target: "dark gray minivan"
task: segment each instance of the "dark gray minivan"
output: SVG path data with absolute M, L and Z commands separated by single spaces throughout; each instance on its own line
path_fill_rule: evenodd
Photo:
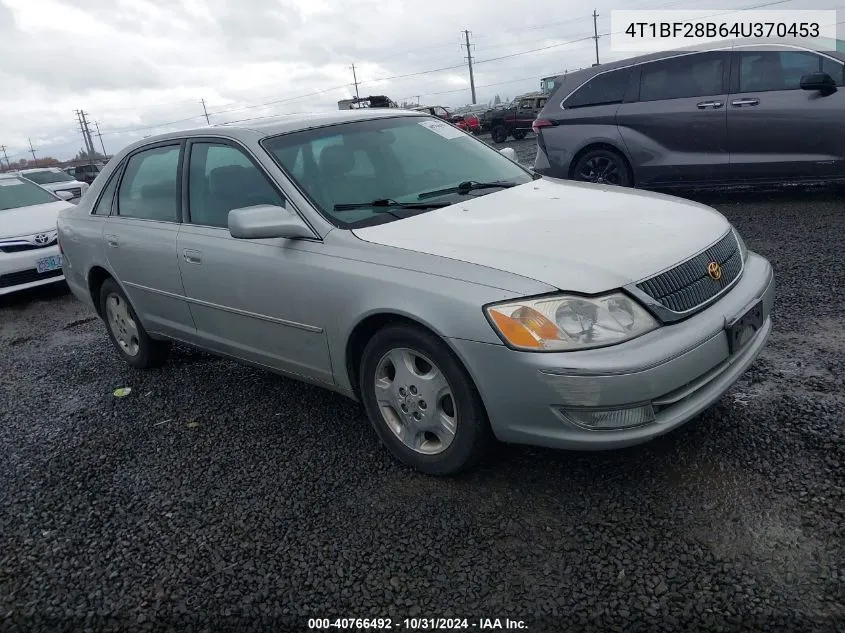
M 706 49 L 666 51 L 598 66 L 567 74 L 533 125 L 539 144 L 534 169 L 545 176 L 650 188 L 736 184 L 757 185 L 788 182 L 845 180 L 845 53 L 820 52 L 789 45 L 721 43 Z

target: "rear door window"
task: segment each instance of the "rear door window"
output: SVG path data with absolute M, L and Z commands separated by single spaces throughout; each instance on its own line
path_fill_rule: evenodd
M 727 57 L 722 52 L 685 55 L 642 65 L 639 97 L 639 101 L 650 101 L 718 95 L 722 94 Z
M 626 68 L 603 73 L 594 77 L 578 89 L 564 101 L 563 107 L 570 108 L 622 103 L 628 88 L 632 69 Z
M 118 191 L 118 215 L 125 217 L 174 222 L 178 221 L 180 205 L 179 198 L 178 175 L 179 158 L 181 149 L 180 144 L 149 149 L 136 153 L 128 160 L 126 170 Z

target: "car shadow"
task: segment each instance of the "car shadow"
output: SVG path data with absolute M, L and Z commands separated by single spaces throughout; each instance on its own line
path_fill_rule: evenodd
M 38 301 L 49 301 L 57 298 L 64 297 L 70 294 L 70 289 L 64 281 L 54 283 L 23 290 L 0 296 L 0 309 L 24 309 L 32 303 Z

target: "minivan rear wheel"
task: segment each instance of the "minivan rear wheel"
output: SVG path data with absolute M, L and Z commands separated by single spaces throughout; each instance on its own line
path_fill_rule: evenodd
M 627 162 L 623 156 L 617 152 L 602 147 L 588 151 L 582 155 L 575 165 L 572 178 L 577 181 L 607 184 L 629 187 L 633 184 L 631 174 Z

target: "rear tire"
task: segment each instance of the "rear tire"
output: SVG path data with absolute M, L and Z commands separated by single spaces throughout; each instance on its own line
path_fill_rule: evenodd
M 518 129 L 520 130 L 515 130 L 513 133 L 513 138 L 516 140 L 523 140 L 527 135 L 527 130 Z
M 628 187 L 634 186 L 631 171 L 626 159 L 616 151 L 604 148 L 597 148 L 585 152 L 576 163 L 572 173 L 572 180 Z
M 491 134 L 493 142 L 499 144 L 504 143 L 507 139 L 509 134 L 507 128 L 503 125 L 499 125 L 492 128 Z
M 382 442 L 396 459 L 421 472 L 431 475 L 450 475 L 470 469 L 489 452 L 494 439 L 482 401 L 467 371 L 442 340 L 424 329 L 407 324 L 395 324 L 382 329 L 373 336 L 363 351 L 359 375 L 359 393 L 368 416 Z
M 104 281 L 100 290 L 100 312 L 106 324 L 110 340 L 124 361 L 135 368 L 144 369 L 160 366 L 165 362 L 171 348 L 171 343 L 152 339 L 145 330 L 130 302 L 121 288 L 114 279 L 110 278 Z

